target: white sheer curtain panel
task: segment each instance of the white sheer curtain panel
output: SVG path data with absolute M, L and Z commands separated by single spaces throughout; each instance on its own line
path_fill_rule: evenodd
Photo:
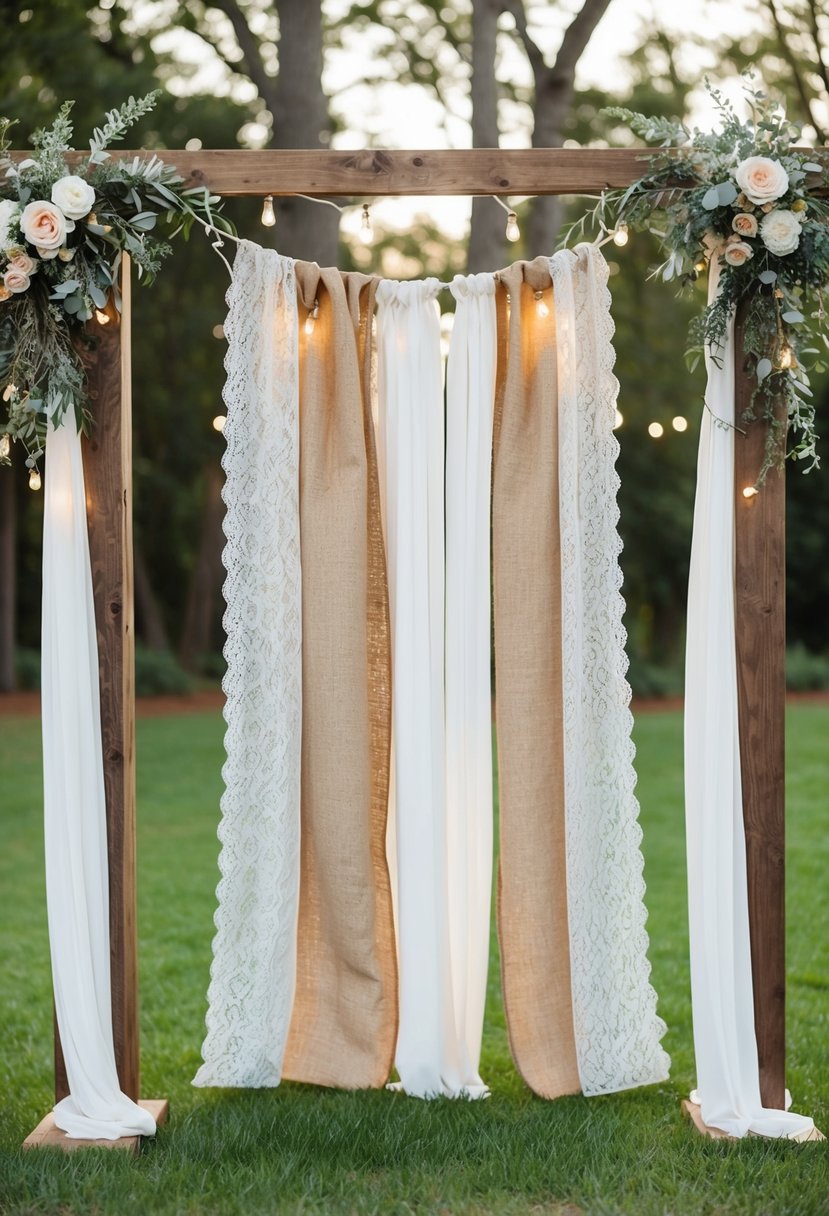
M 607 1093 L 667 1079 L 670 1060 L 660 1044 L 666 1026 L 656 1012 L 656 995 L 650 983 L 644 882 L 634 760 L 621 585 L 617 460 L 619 445 L 613 432 L 618 384 L 612 370 L 615 361 L 607 262 L 593 245 L 583 244 L 550 258 L 556 332 L 559 405 L 559 458 L 567 885 L 573 1018 L 579 1075 L 585 1096 Z
M 437 279 L 406 283 L 382 281 L 377 288 L 378 386 L 380 473 L 382 479 L 392 642 L 393 708 L 393 791 L 389 802 L 397 855 L 389 861 L 395 872 L 399 971 L 400 1019 L 395 1062 L 403 1090 L 417 1097 L 458 1096 L 480 1081 L 463 1073 L 455 1014 L 450 945 L 444 723 L 444 419 Z
M 294 996 L 299 872 L 301 710 L 302 706 L 297 299 L 293 261 L 243 240 L 236 255 L 228 297 L 226 379 L 225 525 L 226 674 L 224 680 L 227 759 L 223 769 L 220 878 L 202 1065 L 194 1078 L 194 1086 L 278 1086 Z
M 685 703 L 685 783 L 692 1008 L 698 1088 L 690 1097 L 700 1104 L 703 1122 L 739 1138 L 750 1132 L 772 1137 L 808 1136 L 814 1125 L 810 1118 L 761 1106 L 754 1020 L 739 742 L 734 607 L 734 335 L 732 319 L 726 343 L 714 361 L 706 350 L 708 382 L 701 427 L 688 597 Z M 719 278 L 719 261 L 711 258 L 708 301 L 715 299 Z
M 47 906 L 55 1005 L 70 1094 L 54 1107 L 55 1122 L 69 1137 L 114 1140 L 123 1136 L 155 1134 L 155 1119 L 120 1091 L 112 1042 L 107 834 L 102 754 L 98 655 L 86 517 L 86 502 L 80 439 L 70 410 L 60 428 L 49 427 L 46 448 L 43 555 L 42 647 L 42 722 L 44 769 L 44 821 Z
M 446 428 L 446 666 L 445 678 L 447 843 L 449 886 L 449 934 L 456 1029 L 458 1034 L 461 1072 L 465 1085 L 480 1089 L 479 1064 L 488 971 L 493 835 L 491 642 L 490 595 L 490 504 L 493 414 L 497 355 L 494 275 L 486 273 L 455 277 L 450 289 L 457 302 L 447 365 Z

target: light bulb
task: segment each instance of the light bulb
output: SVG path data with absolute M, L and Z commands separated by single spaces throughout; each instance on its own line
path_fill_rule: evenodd
M 780 367 L 784 369 L 789 369 L 796 366 L 796 360 L 794 351 L 788 343 L 784 343 L 779 350 L 779 355 Z
M 662 437 L 664 433 L 664 429 L 661 423 L 657 422 L 652 422 L 648 427 L 648 432 L 651 437 L 655 439 Z
M 508 212 L 505 234 L 506 239 L 512 242 L 517 242 L 520 238 L 520 229 L 518 224 L 517 215 L 513 210 Z
M 359 239 L 363 244 L 368 245 L 372 243 L 374 234 L 373 233 L 369 204 L 363 204 Z
M 276 218 L 273 203 L 273 196 L 269 194 L 264 198 L 261 216 L 261 222 L 263 226 L 272 227 L 276 224 Z
M 110 322 L 110 318 L 108 314 L 100 309 L 96 309 L 95 314 L 96 319 L 101 326 L 105 325 Z
M 220 433 L 224 430 L 227 419 L 225 414 L 219 414 L 212 419 L 212 426 L 214 430 Z
M 628 226 L 625 224 L 619 224 L 613 234 L 613 242 L 616 246 L 621 247 L 625 246 L 629 240 L 629 235 Z
M 549 314 L 549 308 L 543 297 L 543 292 L 540 290 L 534 292 L 534 298 L 536 302 L 536 312 L 539 318 L 546 318 Z
M 34 467 L 30 472 L 28 482 L 30 490 L 35 491 L 39 491 L 41 488 L 41 477 L 39 471 Z
M 0 459 L 8 459 L 10 452 L 10 436 L 5 432 L 0 438 Z
M 8 402 L 17 392 L 17 387 L 12 383 L 8 383 L 3 391 L 2 398 L 4 402 Z
M 615 412 L 613 429 L 615 430 L 621 427 L 624 421 L 622 413 L 616 408 Z
M 686 418 L 682 416 L 675 416 L 672 420 L 672 425 L 674 430 L 681 433 L 686 431 L 688 427 L 688 423 Z
M 744 498 L 750 499 L 757 495 L 759 491 L 753 486 L 748 486 L 743 489 L 742 493 Z
M 699 274 L 703 273 L 706 269 L 707 264 L 704 258 L 699 258 L 694 264 L 694 270 Z
M 304 325 L 304 331 L 306 335 L 312 335 L 314 328 L 314 324 L 319 314 L 319 305 L 318 300 L 315 299 L 313 309 L 309 312 Z

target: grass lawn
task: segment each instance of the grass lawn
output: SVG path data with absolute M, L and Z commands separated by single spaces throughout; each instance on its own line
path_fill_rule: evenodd
M 217 713 L 139 721 L 139 832 L 143 1095 L 170 1097 L 171 1121 L 136 1159 L 106 1151 L 22 1153 L 17 1146 L 51 1105 L 51 1008 L 42 868 L 39 722 L 29 719 L 0 718 L 0 770 L 2 774 L 0 885 L 0 1213 L 333 1213 L 629 1213 L 636 1216 L 751 1213 L 764 1216 L 829 1213 L 829 1147 L 748 1140 L 735 1144 L 701 1141 L 681 1118 L 678 1103 L 693 1085 L 681 788 L 681 720 L 677 712 L 642 716 L 636 726 L 653 969 L 673 1065 L 669 1084 L 597 1099 L 538 1100 L 522 1084 L 509 1061 L 494 944 L 482 1070 L 494 1093 L 486 1103 L 421 1102 L 385 1092 L 346 1094 L 290 1084 L 274 1091 L 198 1091 L 191 1088 L 202 1038 L 214 903 L 223 722 Z M 788 713 L 789 1084 L 797 1106 L 829 1131 L 829 706 L 796 705 Z

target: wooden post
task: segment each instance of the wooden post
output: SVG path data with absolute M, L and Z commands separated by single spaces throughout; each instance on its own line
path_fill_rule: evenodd
M 130 338 L 130 281 L 128 260 L 124 259 L 121 319 L 110 309 L 108 324 L 89 323 L 98 345 L 87 366 L 95 426 L 83 446 L 89 538 L 99 657 L 102 732 L 109 863 L 110 946 L 113 1034 L 116 1063 L 122 1091 L 137 1101 L 140 1095 L 137 972 L 134 650 L 132 539 L 132 439 Z M 62 1056 L 56 1028 L 56 1101 L 68 1092 Z
M 742 489 L 754 486 L 761 467 L 767 427 L 757 422 L 735 437 L 735 609 L 740 745 L 746 849 L 753 985 L 761 1096 L 765 1107 L 784 1108 L 785 1068 L 785 790 L 785 473 L 771 470 L 760 493 L 746 499 Z M 750 403 L 753 384 L 744 369 L 741 317 L 737 317 L 735 399 L 737 426 Z

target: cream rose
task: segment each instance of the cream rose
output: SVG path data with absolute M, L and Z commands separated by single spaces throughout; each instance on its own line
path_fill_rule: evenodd
M 10 258 L 9 268 L 17 270 L 23 274 L 30 276 L 38 270 L 38 265 L 37 261 L 24 252 L 19 252 Z
M 21 214 L 20 226 L 27 241 L 41 250 L 57 250 L 64 242 L 67 232 L 74 229 L 74 221 L 67 219 L 58 207 L 50 202 L 39 200 L 28 203 Z
M 3 282 L 6 288 L 12 293 L 21 293 L 27 290 L 30 284 L 30 276 L 19 270 L 11 266 L 3 275 Z
M 740 266 L 744 264 L 753 257 L 753 251 L 750 245 L 738 239 L 729 242 L 726 246 L 723 256 L 726 262 L 730 265 L 736 267 Z
M 768 157 L 752 156 L 741 162 L 733 173 L 738 185 L 750 201 L 758 205 L 776 200 L 786 193 L 789 185 L 788 173 L 779 162 Z
M 760 234 L 767 249 L 774 255 L 783 256 L 790 254 L 798 247 L 801 233 L 801 223 L 797 214 L 791 210 L 779 209 L 771 212 L 765 216 L 760 225 Z
M 37 246 L 37 253 L 42 260 L 50 260 L 59 256 L 62 250 L 57 248 L 48 248 L 40 246 Z
M 750 214 L 742 213 L 735 216 L 732 222 L 733 231 L 743 237 L 753 237 L 757 235 L 758 229 L 758 224 L 756 218 Z
M 51 200 L 62 212 L 69 219 L 76 220 L 86 216 L 91 210 L 95 200 L 95 191 L 85 180 L 78 176 L 70 175 L 60 179 L 53 184 L 51 195 Z

